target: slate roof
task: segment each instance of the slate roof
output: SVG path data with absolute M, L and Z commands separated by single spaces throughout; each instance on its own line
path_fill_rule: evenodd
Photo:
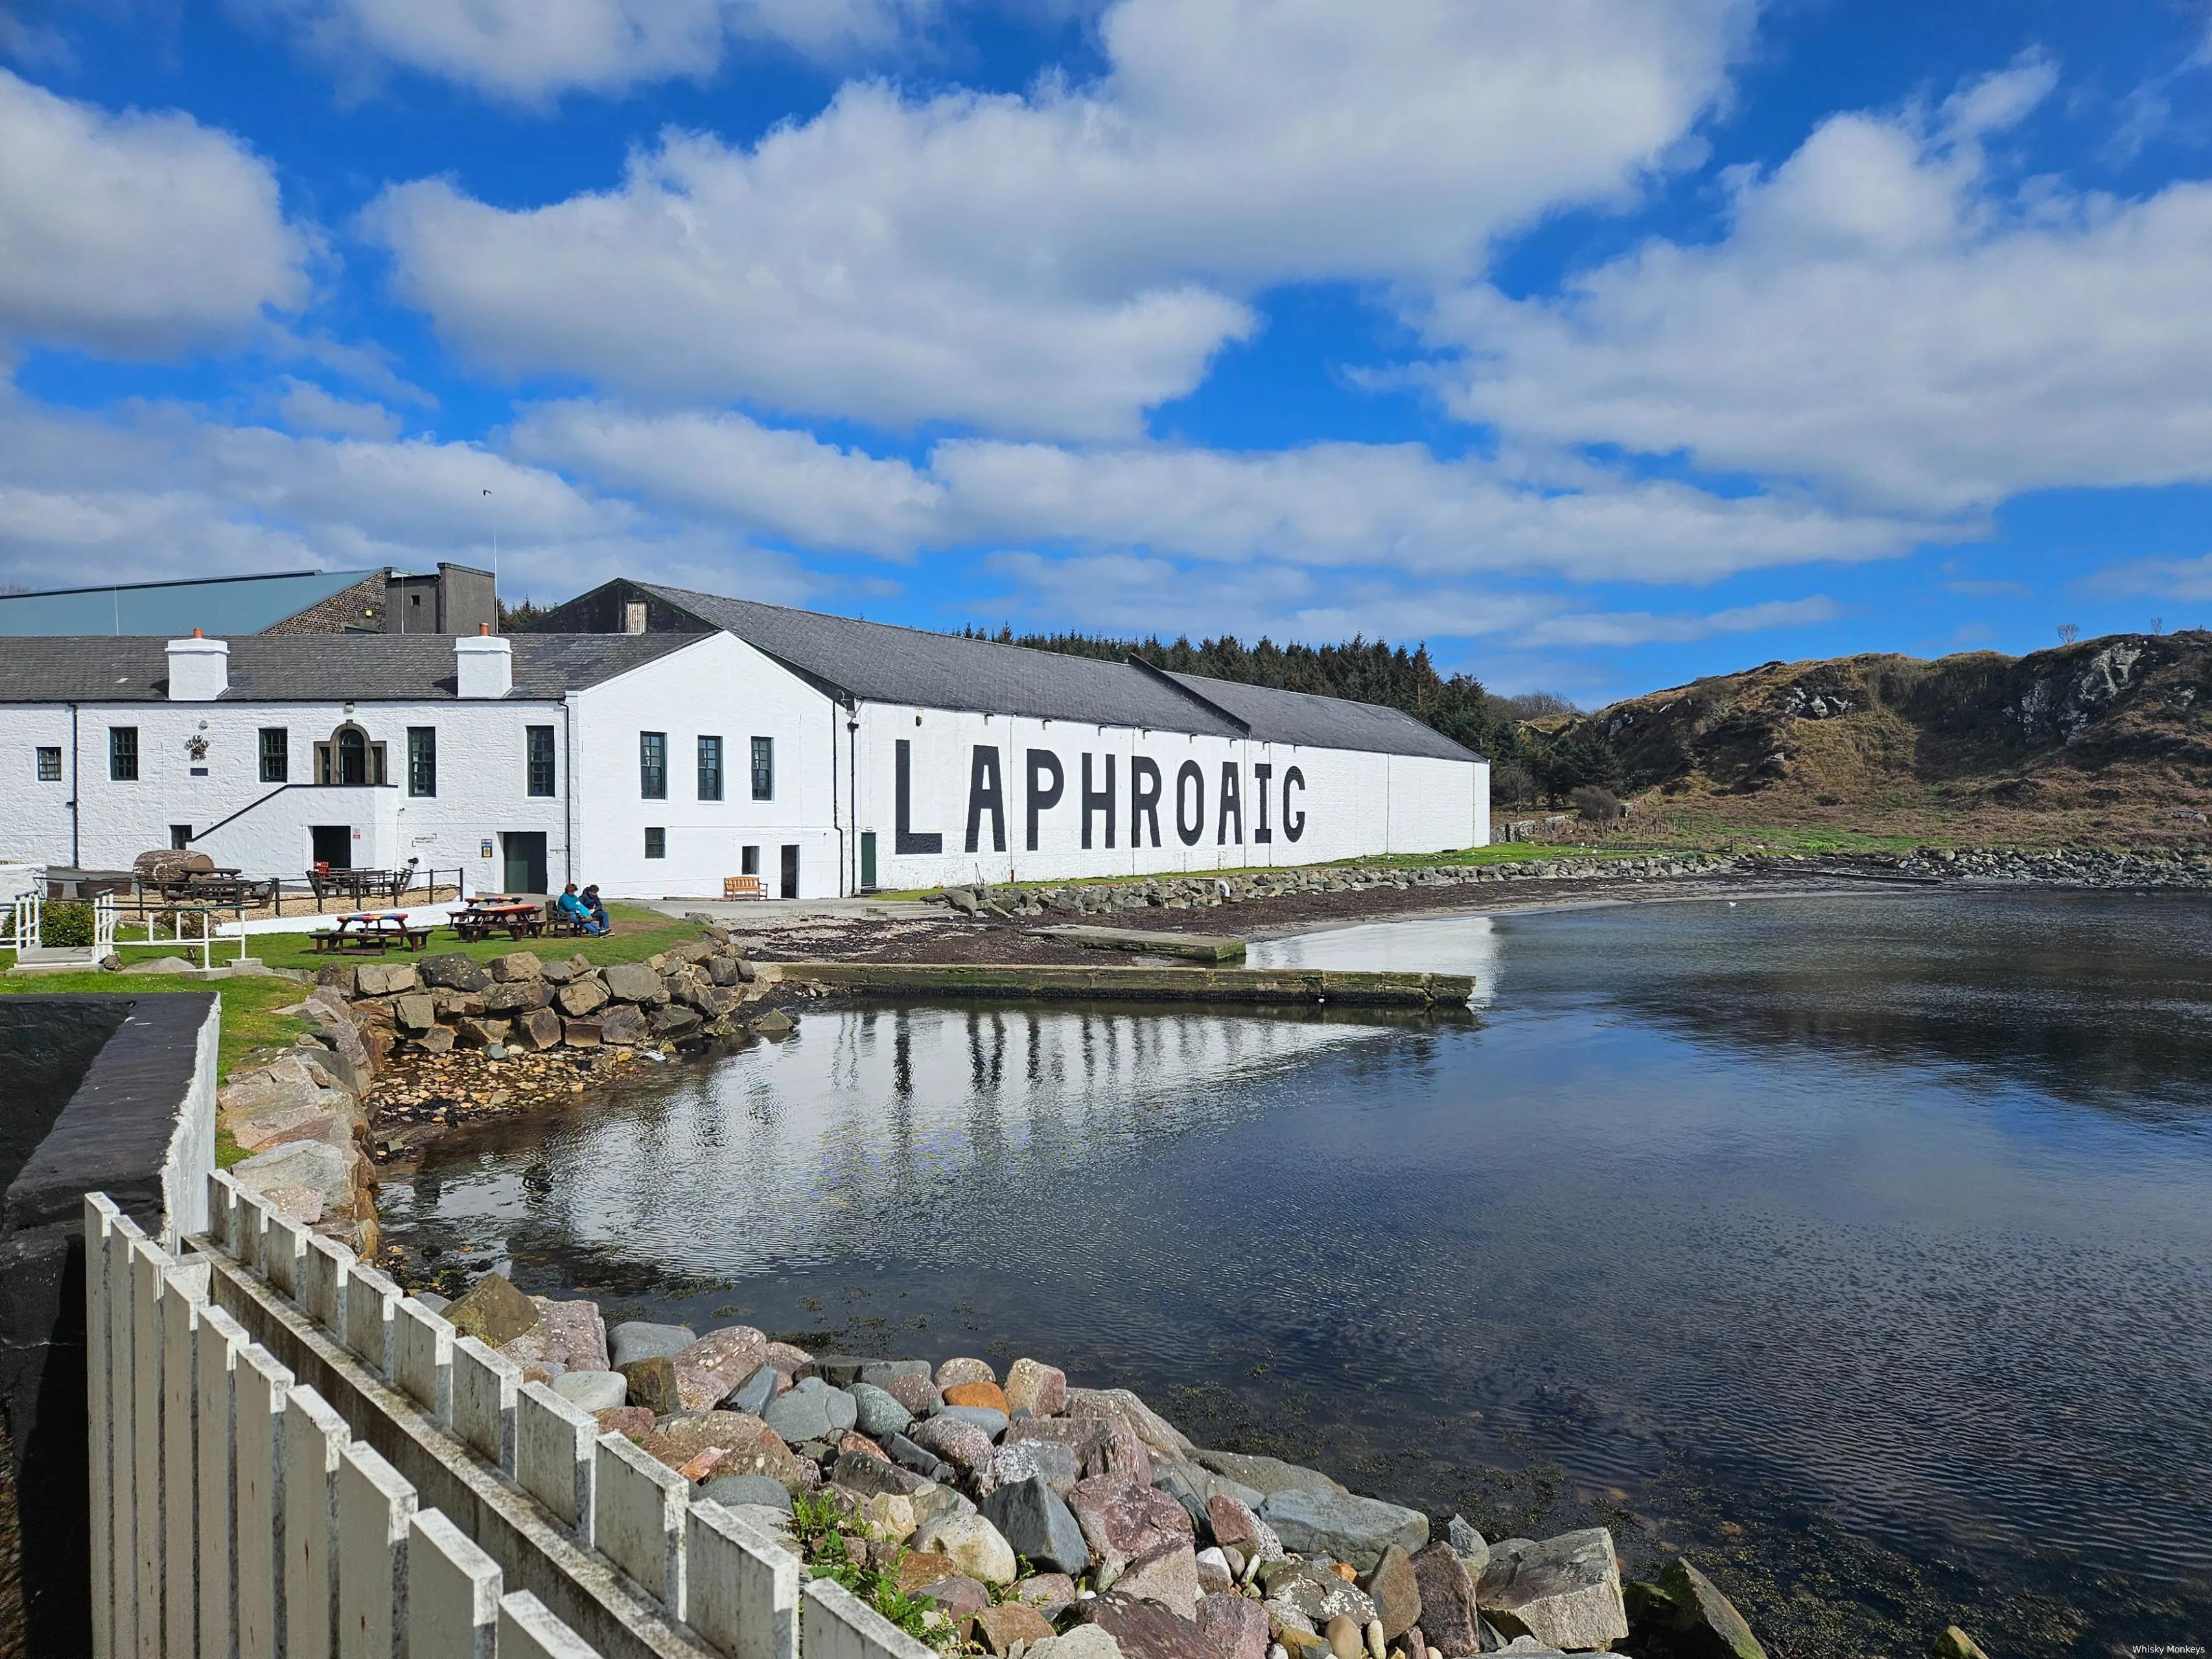
M 647 584 L 636 586 L 734 635 L 815 680 L 863 700 L 923 708 L 999 714 L 1231 737 L 1243 736 L 1243 728 L 1217 708 L 1190 697 L 1180 688 L 1123 663 L 1041 651 Z
M 634 584 L 666 603 L 736 636 L 820 683 L 862 700 L 934 708 L 995 713 L 1471 762 L 1482 758 L 1409 716 L 1386 707 L 1153 670 L 1141 665 L 1046 652 L 649 584 Z
M 1399 709 L 1348 700 L 1164 671 L 1164 676 L 1240 720 L 1253 740 L 1472 762 L 1483 758 Z
M 211 638 L 257 633 L 383 572 L 367 570 L 302 572 L 102 586 L 0 596 L 0 636 L 49 635 L 180 635 L 198 626 Z
M 219 702 L 429 701 L 457 698 L 455 647 L 450 636 L 350 635 L 251 635 L 230 639 L 228 688 Z M 167 701 L 167 637 L 100 635 L 21 637 L 0 645 L 0 703 Z M 565 692 L 599 683 L 696 642 L 700 635 L 665 633 L 642 635 L 511 635 L 514 699 L 559 699 Z

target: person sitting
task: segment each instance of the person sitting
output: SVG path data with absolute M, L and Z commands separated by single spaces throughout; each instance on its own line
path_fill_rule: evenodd
M 600 896 L 597 884 L 593 884 L 584 888 L 580 896 L 581 902 L 605 931 L 611 929 L 611 921 Z
M 556 902 L 556 908 L 562 917 L 577 926 L 586 933 L 594 935 L 605 934 L 609 929 L 579 897 L 575 884 L 568 883 Z

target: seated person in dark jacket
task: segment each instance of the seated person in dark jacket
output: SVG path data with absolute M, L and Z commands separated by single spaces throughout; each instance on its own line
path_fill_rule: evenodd
M 600 926 L 602 932 L 611 928 L 611 921 L 601 900 L 596 883 L 585 887 L 580 896 L 581 901 Z
M 575 884 L 567 884 L 555 907 L 563 918 L 577 924 L 586 933 L 597 935 L 605 933 L 609 930 L 579 898 Z

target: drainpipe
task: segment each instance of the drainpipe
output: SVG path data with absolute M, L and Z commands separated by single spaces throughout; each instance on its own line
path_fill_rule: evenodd
M 577 879 L 574 863 L 576 772 L 574 759 L 573 713 L 574 692 L 563 693 L 563 766 L 565 781 L 562 786 L 562 800 L 564 822 L 564 885 Z
M 854 832 L 851 844 L 854 866 L 848 890 L 857 896 L 859 885 L 857 863 L 859 843 L 857 828 L 857 734 L 860 726 L 857 717 L 857 700 L 848 705 L 848 791 L 849 809 Z
M 71 797 L 68 804 L 71 817 L 71 868 L 81 868 L 80 827 L 79 714 L 79 705 L 72 701 L 70 704 L 71 727 L 71 752 L 70 784 Z

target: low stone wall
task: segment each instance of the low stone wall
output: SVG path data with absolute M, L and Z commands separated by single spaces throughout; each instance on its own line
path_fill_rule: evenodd
M 2060 850 L 2038 853 L 2009 848 L 1923 849 L 1893 861 L 1901 873 L 1949 879 L 1989 879 L 2083 887 L 2212 887 L 2212 854 L 2164 849 L 2144 851 Z

